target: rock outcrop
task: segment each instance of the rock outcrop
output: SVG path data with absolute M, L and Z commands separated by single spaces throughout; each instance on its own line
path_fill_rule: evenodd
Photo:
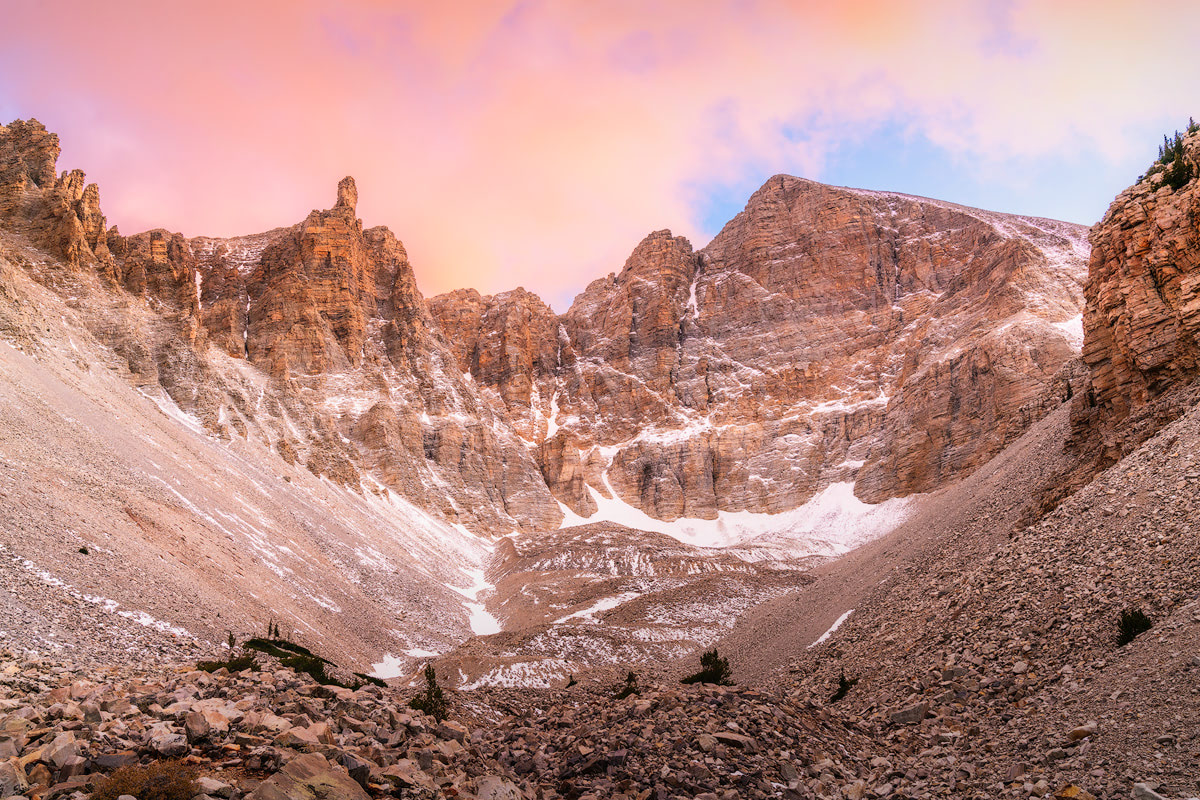
M 1175 188 L 1160 173 L 1144 178 L 1118 195 L 1091 234 L 1092 250 L 1086 294 L 1083 358 L 1090 370 L 1090 389 L 1076 402 L 1075 437 L 1099 447 L 1100 463 L 1106 465 L 1180 413 L 1184 408 L 1165 408 L 1133 427 L 1127 421 L 1162 395 L 1189 382 L 1200 372 L 1200 180 L 1193 179 Z M 1183 160 L 1195 171 L 1200 164 L 1200 135 L 1199 131 L 1183 138 Z
M 858 481 L 858 496 L 871 501 L 935 489 L 983 464 L 1071 391 L 1059 371 L 1078 354 L 1071 322 L 1080 313 L 1085 251 L 1082 226 L 997 214 L 901 195 L 840 189 L 785 176 L 773 177 L 709 245 L 697 253 L 687 240 L 659 230 L 638 245 L 621 272 L 593 282 L 556 322 L 541 303 L 517 292 L 488 297 L 464 291 L 432 299 L 430 308 L 453 342 L 464 370 L 531 421 L 521 432 L 537 444 L 542 473 L 558 500 L 585 517 L 597 509 L 592 496 L 612 493 L 659 519 L 714 517 L 721 511 L 782 511 L 799 505 L 832 481 Z
M 351 177 L 340 182 L 332 209 L 314 211 L 299 225 L 231 239 L 186 236 L 159 229 L 128 237 L 106 229 L 97 191 L 78 170 L 55 175 L 59 139 L 34 120 L 0 128 L 0 212 L 7 227 L 72 267 L 74 301 L 91 309 L 86 315 L 90 331 L 128 362 L 130 380 L 142 388 L 162 387 L 174 402 L 222 438 L 254 438 L 286 460 L 348 487 L 388 488 L 420 506 L 482 531 L 556 526 L 561 517 L 530 450 L 506 418 L 480 399 L 474 383 L 464 375 L 418 290 L 404 246 L 386 227 L 365 228 L 356 215 L 357 189 Z M 248 361 L 268 377 L 267 384 L 236 364 Z M 89 275 L 117 294 L 105 302 Z
M 418 290 L 404 245 L 385 227 L 365 228 L 357 216 L 355 182 L 344 178 L 331 208 L 313 211 L 300 225 L 232 239 L 194 237 L 158 230 L 127 237 L 106 228 L 96 191 L 77 170 L 55 177 L 58 141 L 35 122 L 17 122 L 0 133 L 0 208 L 37 243 L 120 293 L 93 323 L 94 332 L 124 358 L 137 385 L 160 387 L 219 436 L 255 438 L 285 459 L 346 486 L 379 484 L 453 521 L 496 532 L 556 526 L 563 517 L 558 502 L 585 518 L 598 510 L 596 498 L 617 498 L 660 520 L 716 517 L 724 511 L 779 512 L 797 507 L 833 482 L 856 481 L 858 497 L 872 501 L 935 489 L 983 464 L 1070 391 L 1060 371 L 1076 352 L 1069 324 L 1081 306 L 1083 228 L 1062 223 L 1003 215 L 902 195 L 841 189 L 786 176 L 772 177 L 709 245 L 697 252 L 686 239 L 659 230 L 638 244 L 620 272 L 592 282 L 561 316 L 523 288 L 487 298 L 469 289 L 425 301 Z M 243 370 L 247 361 L 267 383 Z
M 0 128 L 0 217 L 26 228 L 34 239 L 72 266 L 98 263 L 105 266 L 111 262 L 109 243 L 110 235 L 105 228 L 105 218 L 100 209 L 98 185 L 86 184 L 84 171 L 74 170 L 56 176 L 56 165 L 60 150 L 58 135 L 49 132 L 36 120 L 18 120 Z

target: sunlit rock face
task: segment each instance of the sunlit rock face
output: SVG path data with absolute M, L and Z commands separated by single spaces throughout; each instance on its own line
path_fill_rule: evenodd
M 786 176 L 772 177 L 701 251 L 669 231 L 655 231 L 638 244 L 620 271 L 593 281 L 561 315 L 523 288 L 488 297 L 466 289 L 426 301 L 418 290 L 404 245 L 385 227 L 363 229 L 353 178 L 340 181 L 333 204 L 291 227 L 226 240 L 157 230 L 126 237 L 105 229 L 97 189 L 76 172 L 55 176 L 58 139 L 35 122 L 16 122 L 0 130 L 0 212 L 75 269 L 93 270 L 114 291 L 142 303 L 152 316 L 118 314 L 95 326 L 143 385 L 157 385 L 221 436 L 257 437 L 285 459 L 341 485 L 386 487 L 454 522 L 501 532 L 557 526 L 565 511 L 587 518 L 612 497 L 660 520 L 717 518 L 721 512 L 778 512 L 797 507 L 832 483 L 853 482 L 859 497 L 872 502 L 937 488 L 977 468 L 1063 398 L 1069 390 L 1059 371 L 1076 355 L 1087 246 L 1081 226 L 986 212 L 903 195 L 842 189 Z M 1103 360 L 1092 347 L 1102 403 L 1127 403 L 1125 362 L 1186 363 L 1187 348 L 1168 360 L 1162 334 L 1153 334 L 1154 354 Z
M 1116 459 L 1129 445 L 1145 438 L 1174 418 L 1179 410 L 1165 409 L 1126 431 L 1126 421 L 1160 396 L 1191 381 L 1200 369 L 1200 182 L 1196 177 L 1174 188 L 1159 173 L 1144 179 L 1120 193 L 1091 233 L 1092 250 L 1086 293 L 1083 358 L 1090 372 L 1090 389 L 1074 406 L 1075 437 L 1099 447 L 1103 463 Z M 1200 133 L 1192 133 L 1183 139 L 1183 159 L 1195 170 L 1200 163 Z
M 986 212 L 903 195 L 841 189 L 783 175 L 770 179 L 708 246 L 696 252 L 687 240 L 662 230 L 645 237 L 619 272 L 594 281 L 557 319 L 538 299 L 520 290 L 490 297 L 462 291 L 434 298 L 430 305 L 459 359 L 495 408 L 520 419 L 521 435 L 533 442 L 543 477 L 558 500 L 581 517 L 595 512 L 594 494 L 618 497 L 659 519 L 712 518 L 722 511 L 780 511 L 800 505 L 831 482 L 857 481 L 858 496 L 873 501 L 937 488 L 979 467 L 1068 394 L 1061 369 L 1077 355 L 1087 248 L 1083 226 Z
M 105 230 L 105 219 L 100 209 L 98 185 L 86 184 L 84 171 L 79 170 L 65 171 L 60 175 L 56 172 L 60 146 L 58 136 L 47 131 L 39 121 L 31 119 L 27 121 L 17 120 L 6 126 L 0 124 L 0 219 L 30 235 L 32 239 L 73 267 L 99 265 L 104 268 L 112 263 L 109 247 L 110 232 Z M 119 239 L 114 228 L 110 235 Z

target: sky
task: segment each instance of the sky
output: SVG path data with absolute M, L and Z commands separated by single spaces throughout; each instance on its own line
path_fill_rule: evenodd
M 972 206 L 1092 224 L 1155 157 L 1162 136 L 1200 115 L 1200 3 L 1055 0 L 808 2 L 801 0 L 589 0 L 417 2 L 288 0 L 190 3 L 5 0 L 0 40 L 0 122 L 35 117 L 62 138 L 60 169 L 81 168 L 100 186 L 103 211 L 126 234 L 160 226 L 189 235 L 242 235 L 298 222 L 312 209 L 332 206 L 340 177 L 356 177 L 364 225 L 388 225 L 405 244 L 425 296 L 467 286 L 490 294 L 524 285 L 562 312 L 589 281 L 618 270 L 643 235 L 665 227 L 703 246 L 769 176 L 782 172 L 828 183 L 930 196 Z

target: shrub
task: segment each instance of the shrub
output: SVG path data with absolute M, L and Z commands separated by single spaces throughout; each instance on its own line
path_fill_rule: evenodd
M 375 676 L 357 672 L 353 675 L 363 682 L 358 685 L 370 684 L 382 688 L 388 687 L 385 681 Z M 350 688 L 359 688 L 358 686 Z
M 680 680 L 682 684 L 705 683 L 723 685 L 731 685 L 729 664 L 727 659 L 719 656 L 718 651 L 714 648 L 713 650 L 704 652 L 701 656 L 701 671 Z
M 176 760 L 154 762 L 146 766 L 128 766 L 117 769 L 109 776 L 101 780 L 91 796 L 93 800 L 115 800 L 125 794 L 144 800 L 189 800 L 200 792 L 195 782 L 196 774 L 195 768 Z
M 837 689 L 831 698 L 829 703 L 835 703 L 843 699 L 858 682 L 858 678 L 847 679 L 842 669 Z
M 628 671 L 623 687 L 615 694 L 615 699 L 619 700 L 624 699 L 632 695 L 640 694 L 640 689 L 638 685 L 636 672 Z
M 1139 635 L 1150 629 L 1153 624 L 1149 617 L 1144 614 L 1140 609 L 1126 609 L 1121 615 L 1118 625 L 1117 647 L 1126 645 Z
M 1176 130 L 1173 137 L 1164 135 L 1163 143 L 1159 147 L 1158 158 L 1143 177 L 1148 178 L 1156 174 L 1162 173 L 1163 183 L 1177 190 L 1192 180 L 1196 174 L 1195 167 L 1184 158 L 1183 134 Z M 1191 134 L 1197 132 L 1200 128 L 1194 120 L 1190 118 L 1186 133 Z
M 197 669 L 207 672 L 214 672 L 219 669 L 224 668 L 232 673 L 246 670 L 259 671 L 260 667 L 253 655 L 245 653 L 238 656 L 231 656 L 223 661 L 202 661 L 197 663 Z
M 294 655 L 280 658 L 281 665 L 298 673 L 307 674 L 318 683 L 324 685 L 343 685 L 328 674 L 325 668 L 327 662 L 319 657 L 308 655 Z
M 437 684 L 435 670 L 432 664 L 427 664 L 424 669 L 424 675 L 426 682 L 425 690 L 410 700 L 409 706 L 414 709 L 419 710 L 441 721 L 446 718 L 448 711 L 448 705 L 441 687 Z
M 367 683 L 386 687 L 386 683 L 379 679 L 360 673 L 353 673 L 359 679 L 350 684 L 340 680 L 327 671 L 326 666 L 336 667 L 336 664 L 313 653 L 304 646 L 283 638 L 265 638 L 256 637 L 248 640 L 243 645 L 246 649 L 259 651 L 279 659 L 282 666 L 292 669 L 298 673 L 306 674 L 322 685 L 332 685 L 357 690 Z M 278 634 L 278 624 L 271 622 L 268 628 Z
M 266 638 L 255 637 L 246 641 L 244 645 L 247 648 L 260 651 L 281 659 L 294 655 L 317 657 L 309 650 L 303 646 L 285 639 L 277 638 Z

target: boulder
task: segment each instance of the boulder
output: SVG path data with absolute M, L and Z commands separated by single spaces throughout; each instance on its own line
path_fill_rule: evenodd
M 343 767 L 332 764 L 320 753 L 308 753 L 294 758 L 279 772 L 263 783 L 248 796 L 251 800 L 369 800 L 369 796 L 358 783 L 354 781 Z

